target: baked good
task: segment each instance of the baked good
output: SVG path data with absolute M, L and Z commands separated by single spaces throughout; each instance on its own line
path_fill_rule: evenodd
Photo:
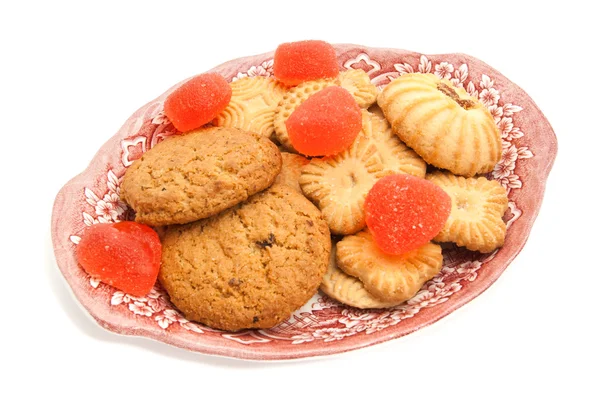
M 340 235 L 354 234 L 365 227 L 364 201 L 369 191 L 378 179 L 384 176 L 384 167 L 376 151 L 376 147 L 363 135 L 359 134 L 351 147 L 333 157 L 313 158 L 302 170 L 299 180 L 300 187 L 305 196 L 317 205 L 327 222 L 332 233 Z
M 282 98 L 286 90 L 284 86 L 273 78 L 258 76 L 241 78 L 229 84 L 232 90 L 231 100 L 225 108 L 217 117 L 214 122 L 216 126 L 220 126 L 238 128 L 247 131 L 256 132 L 265 137 L 274 138 L 274 122 L 275 110 Z
M 365 288 L 364 284 L 358 279 L 345 273 L 336 266 L 336 247 L 332 245 L 331 256 L 327 271 L 320 286 L 320 290 L 333 299 L 338 301 L 346 305 L 362 309 L 391 307 L 396 305 L 396 302 L 384 302 L 372 296 Z
M 508 206 L 507 192 L 497 181 L 489 180 L 484 177 L 468 178 L 457 176 L 447 172 L 437 171 L 427 175 L 427 179 L 438 185 L 450 196 L 452 204 L 450 215 L 441 231 L 433 240 L 440 242 L 452 242 L 471 250 L 486 253 L 503 246 L 506 233 L 506 224 L 502 218 Z
M 470 176 L 490 172 L 501 157 L 502 150 L 500 133 L 490 112 L 479 100 L 471 96 L 462 88 L 455 87 L 449 80 L 441 79 L 433 74 L 410 73 L 402 75 L 389 83 L 378 96 L 378 103 L 396 134 L 428 163 L 439 168 L 446 169 L 458 175 Z
M 365 230 L 353 235 L 344 237 L 337 245 L 336 258 L 338 267 L 346 273 L 359 279 L 363 283 L 365 288 L 371 295 L 384 302 L 391 302 L 401 303 L 411 298 L 420 290 L 424 283 L 432 278 L 440 272 L 443 260 L 441 247 L 437 244 L 429 243 L 415 250 L 399 255 L 391 255 L 383 253 L 377 246 L 369 232 Z
M 214 328 L 233 331 L 249 328 L 270 328 L 288 318 L 291 313 L 306 303 L 316 292 L 327 269 L 331 247 L 330 233 L 318 209 L 301 195 L 287 186 L 274 185 L 268 189 L 251 197 L 246 201 L 215 216 L 185 225 L 169 227 L 163 241 L 163 252 L 159 280 L 169 294 L 171 300 L 187 319 L 200 322 Z
M 375 85 L 371 83 L 370 78 L 366 72 L 360 69 L 349 69 L 340 73 L 338 78 L 340 86 L 348 91 L 355 99 L 360 108 L 368 108 L 376 102 L 379 91 Z
M 275 135 L 277 140 L 286 151 L 295 152 L 288 135 L 285 122 L 297 107 L 312 95 L 327 87 L 337 85 L 337 79 L 319 79 L 312 81 L 307 81 L 290 88 L 283 96 L 275 111 L 274 126 Z
M 359 106 L 363 108 L 369 107 L 376 101 L 378 93 L 376 86 L 371 83 L 367 74 L 362 70 L 348 70 L 340 73 L 338 77 L 330 79 L 321 79 L 303 82 L 297 86 L 289 88 L 276 108 L 274 122 L 274 128 L 277 140 L 287 151 L 296 152 L 289 139 L 285 122 L 297 107 L 312 95 L 329 86 L 340 86 L 348 91 L 354 98 Z
M 185 223 L 208 217 L 247 199 L 249 196 L 270 186 L 281 169 L 281 156 L 279 150 L 270 140 L 259 135 L 232 128 L 210 128 L 196 130 L 183 134 L 169 137 L 147 152 L 127 169 L 121 187 L 121 198 L 136 211 L 136 221 L 153 226 Z
M 287 185 L 300 193 L 302 193 L 299 183 L 299 178 L 303 167 L 310 162 L 310 160 L 300 155 L 286 152 L 281 152 L 282 160 L 282 168 L 274 183 L 279 184 Z
M 395 135 L 386 119 L 363 109 L 362 128 L 362 134 L 367 138 L 375 145 L 378 157 L 384 166 L 386 174 L 410 174 L 421 178 L 425 177 L 427 165 L 423 159 L 407 146 Z
M 402 173 L 425 177 L 426 164 L 417 154 L 403 144 L 391 130 L 386 120 L 363 109 L 361 131 L 351 147 L 333 157 L 314 158 L 303 169 L 299 180 L 303 193 L 319 207 L 328 223 L 331 231 L 336 234 L 345 235 L 356 233 L 365 227 L 364 208 L 364 199 L 377 180 L 387 175 Z

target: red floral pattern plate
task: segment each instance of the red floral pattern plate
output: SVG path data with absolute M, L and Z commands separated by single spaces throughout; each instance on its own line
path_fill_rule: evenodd
M 127 219 L 130 212 L 119 197 L 119 185 L 126 168 L 144 152 L 176 131 L 162 113 L 164 99 L 175 87 L 135 112 L 115 135 L 100 149 L 85 171 L 68 182 L 56 197 L 52 218 L 52 234 L 57 264 L 79 302 L 102 327 L 120 334 L 143 336 L 196 352 L 248 359 L 290 359 L 338 353 L 371 345 L 403 336 L 440 319 L 479 295 L 495 281 L 524 246 L 541 204 L 546 180 L 557 152 L 557 141 L 551 126 L 538 108 L 525 92 L 491 67 L 472 57 L 462 54 L 426 55 L 403 50 L 361 47 L 356 45 L 335 45 L 342 69 L 364 69 L 378 87 L 383 87 L 396 77 L 409 72 L 432 73 L 448 79 L 482 101 L 489 108 L 502 134 L 503 151 L 501 160 L 489 176 L 502 184 L 509 193 L 509 209 L 505 216 L 508 228 L 505 245 L 494 253 L 485 255 L 450 246 L 444 248 L 444 266 L 440 274 L 427 283 L 413 299 L 398 307 L 378 310 L 361 310 L 345 306 L 319 293 L 287 320 L 273 329 L 230 333 L 212 329 L 187 320 L 173 307 L 159 284 L 145 297 L 134 297 L 92 279 L 78 266 L 74 254 L 81 232 L 86 225 Z M 247 76 L 271 76 L 273 52 L 231 61 L 212 69 L 232 81 Z

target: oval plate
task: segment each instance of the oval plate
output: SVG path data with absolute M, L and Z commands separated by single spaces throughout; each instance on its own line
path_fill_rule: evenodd
M 162 113 L 164 99 L 177 85 L 133 114 L 116 134 L 98 152 L 85 171 L 68 182 L 56 197 L 52 218 L 52 238 L 57 264 L 78 301 L 101 326 L 118 334 L 143 336 L 195 352 L 254 360 L 291 359 L 339 353 L 368 346 L 403 336 L 439 320 L 482 293 L 498 278 L 524 246 L 541 204 L 546 180 L 557 153 L 556 137 L 546 118 L 525 92 L 494 69 L 475 58 L 462 54 L 426 55 L 403 50 L 361 47 L 357 45 L 335 45 L 341 69 L 364 69 L 378 87 L 382 87 L 399 75 L 409 72 L 429 72 L 451 80 L 487 105 L 501 130 L 504 150 L 501 160 L 489 177 L 498 180 L 509 192 L 509 209 L 505 216 L 508 227 L 505 245 L 493 254 L 483 255 L 454 247 L 444 247 L 444 269 L 411 300 L 396 308 L 365 311 L 343 306 L 319 293 L 285 322 L 270 330 L 251 330 L 235 333 L 222 332 L 186 320 L 170 303 L 164 290 L 157 284 L 148 296 L 140 298 L 130 296 L 92 279 L 77 265 L 74 253 L 81 232 L 86 225 L 128 219 L 131 213 L 119 198 L 119 185 L 126 168 L 144 152 L 176 131 Z M 230 61 L 213 69 L 229 80 L 256 75 L 271 76 L 272 52 Z

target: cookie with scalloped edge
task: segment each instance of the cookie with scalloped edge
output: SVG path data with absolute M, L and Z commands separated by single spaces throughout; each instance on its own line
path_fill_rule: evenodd
M 285 152 L 281 152 L 282 160 L 282 167 L 280 172 L 273 183 L 286 185 L 296 190 L 297 192 L 302 193 L 299 182 L 300 175 L 303 167 L 308 164 L 310 160 L 301 155 Z
M 442 230 L 433 240 L 440 242 L 453 242 L 459 246 L 463 246 L 470 250 L 485 253 L 491 252 L 503 245 L 506 234 L 506 224 L 502 218 L 508 207 L 508 199 L 506 190 L 497 181 L 489 180 L 485 177 L 467 178 L 446 172 L 437 171 L 427 175 L 427 179 L 438 185 L 450 196 L 452 203 L 451 213 Z
M 379 308 L 391 307 L 397 305 L 397 302 L 384 302 L 374 297 L 366 290 L 364 285 L 360 280 L 345 273 L 336 266 L 336 247 L 332 244 L 330 259 L 329 265 L 322 282 L 320 286 L 321 291 L 333 299 L 346 305 L 362 309 Z
M 300 187 L 305 196 L 318 206 L 327 222 L 332 233 L 342 235 L 357 233 L 366 226 L 365 219 L 364 204 L 366 196 L 377 180 L 386 174 L 374 144 L 363 135 L 359 134 L 352 146 L 337 155 L 321 158 L 313 158 L 302 170 L 299 180 Z
M 289 88 L 284 94 L 275 111 L 274 122 L 274 129 L 275 135 L 282 147 L 288 151 L 295 152 L 288 135 L 285 122 L 294 111 L 307 99 L 312 95 L 327 87 L 337 85 L 339 81 L 337 79 L 322 79 L 304 82 L 294 87 Z
M 491 114 L 485 105 L 467 93 L 463 88 L 455 87 L 449 80 L 441 79 L 433 74 L 410 73 L 402 75 L 389 83 L 379 95 L 377 101 L 396 134 L 429 164 L 452 172 L 458 175 L 470 176 L 490 172 L 501 158 L 502 147 L 500 133 Z
M 340 86 L 348 91 L 354 98 L 359 106 L 363 108 L 369 107 L 377 100 L 378 90 L 371 82 L 367 74 L 362 70 L 348 70 L 340 73 L 335 79 L 322 79 L 304 82 L 294 87 L 290 87 L 283 97 L 276 109 L 275 113 L 274 124 L 275 136 L 284 149 L 291 152 L 295 152 L 288 135 L 285 122 L 294 111 L 310 96 L 329 86 Z
M 379 157 L 387 172 L 396 174 L 400 173 L 405 174 L 410 174 L 421 178 L 425 177 L 427 165 L 421 157 L 408 147 L 395 135 L 386 119 L 366 110 L 362 110 L 362 129 L 361 134 L 370 140 L 375 146 Z
M 363 283 L 365 288 L 371 295 L 384 302 L 392 302 L 401 303 L 415 296 L 425 283 L 437 275 L 442 269 L 443 260 L 441 247 L 433 243 L 429 243 L 415 250 L 399 255 L 390 255 L 382 252 L 377 246 L 368 230 L 364 230 L 356 234 L 344 237 L 337 245 L 336 256 L 337 266 L 347 274 L 356 277 Z
M 252 77 L 245 77 L 230 83 L 232 90 L 232 96 L 230 101 L 226 108 L 218 115 L 214 121 L 215 126 L 233 127 L 244 130 L 258 133 L 263 136 L 271 138 L 274 134 L 274 123 L 275 111 L 286 90 L 284 86 L 273 78 L 258 76 Z
M 360 69 L 348 69 L 348 70 L 341 72 L 338 77 L 340 86 L 350 92 L 357 102 L 360 108 L 368 108 L 376 102 L 379 91 L 375 85 L 371 81 L 367 73 Z

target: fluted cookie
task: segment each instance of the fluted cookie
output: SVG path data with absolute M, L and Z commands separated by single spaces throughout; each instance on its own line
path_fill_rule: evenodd
M 156 226 L 186 223 L 208 217 L 246 200 L 250 196 L 270 186 L 280 171 L 282 162 L 280 152 L 270 140 L 254 133 L 250 133 L 233 128 L 211 128 L 195 130 L 185 134 L 172 136 L 159 143 L 137 160 L 127 169 L 121 187 L 121 198 L 136 211 L 136 222 Z
M 376 101 L 378 92 L 377 88 L 371 83 L 367 74 L 362 70 L 348 70 L 339 74 L 338 77 L 330 79 L 321 79 L 303 82 L 297 86 L 289 88 L 283 97 L 276 109 L 274 121 L 274 126 L 276 137 L 280 144 L 287 150 L 293 152 L 295 150 L 289 138 L 285 122 L 294 111 L 307 99 L 314 94 L 329 86 L 340 86 L 348 91 L 353 97 L 361 108 L 365 108 L 369 107 Z
M 439 168 L 446 169 L 458 175 L 470 176 L 490 172 L 501 157 L 501 140 L 500 133 L 490 112 L 479 100 L 471 96 L 462 88 L 455 87 L 449 80 L 441 79 L 432 74 L 409 73 L 396 78 L 385 87 L 378 97 L 378 103 L 396 134 L 428 163 Z
M 370 79 L 367 73 L 360 69 L 350 69 L 339 73 L 339 85 L 350 92 L 355 99 L 359 107 L 366 109 L 376 102 L 379 91 L 375 85 L 371 83 Z
M 365 288 L 364 284 L 357 278 L 347 274 L 337 267 L 336 260 L 336 247 L 332 245 L 331 255 L 328 269 L 320 286 L 321 291 L 330 297 L 346 305 L 362 309 L 377 308 L 382 308 L 394 306 L 398 304 L 397 302 L 384 302 L 372 296 Z
M 378 156 L 384 166 L 386 173 L 396 173 L 410 174 L 421 178 L 425 177 L 426 170 L 427 166 L 424 160 L 408 147 L 395 135 L 386 119 L 363 109 L 362 124 L 362 134 L 372 142 L 376 147 Z
M 489 180 L 485 177 L 467 178 L 454 175 L 450 173 L 438 171 L 427 175 L 427 179 L 441 187 L 450 197 L 452 203 L 450 215 L 443 229 L 433 240 L 440 242 L 452 242 L 471 250 L 486 253 L 503 246 L 506 233 L 506 225 L 502 218 L 508 206 L 507 192 L 497 181 Z
M 232 90 L 232 94 L 230 102 L 215 120 L 215 125 L 220 126 L 237 128 L 258 133 L 263 136 L 271 138 L 274 134 L 274 125 L 275 109 L 283 97 L 286 90 L 284 86 L 273 78 L 258 76 L 252 77 L 244 77 L 229 84 Z
M 286 185 L 296 190 L 300 193 L 302 193 L 299 183 L 299 180 L 301 173 L 303 167 L 310 162 L 310 160 L 300 155 L 286 152 L 281 152 L 282 160 L 282 168 L 274 183 Z
M 316 292 L 327 269 L 331 247 L 330 233 L 318 209 L 305 198 L 287 186 L 274 185 L 268 189 L 253 196 L 246 201 L 213 217 L 184 225 L 169 226 L 163 240 L 163 252 L 159 280 L 169 294 L 171 300 L 187 319 L 200 322 L 214 328 L 233 331 L 249 328 L 270 328 L 288 318 L 291 313 L 306 303 Z
M 312 95 L 327 87 L 338 85 L 337 79 L 320 79 L 318 80 L 304 82 L 294 87 L 289 88 L 276 108 L 274 120 L 274 127 L 275 135 L 280 144 L 288 151 L 295 151 L 287 133 L 285 122 L 294 111 L 306 100 Z
M 378 179 L 384 176 L 385 172 L 375 146 L 363 135 L 359 134 L 352 146 L 344 151 L 332 157 L 314 158 L 303 168 L 299 179 L 299 183 L 303 193 L 320 209 L 332 233 L 343 235 L 356 233 L 365 227 L 364 201 L 369 191 Z
M 429 243 L 415 250 L 399 255 L 391 255 L 384 253 L 378 248 L 369 232 L 365 230 L 353 235 L 344 237 L 337 245 L 336 256 L 337 266 L 347 274 L 358 278 L 363 283 L 366 290 L 374 297 L 384 302 L 395 303 L 401 303 L 413 297 L 420 290 L 424 283 L 431 279 L 441 271 L 443 259 L 441 247 L 437 244 Z

